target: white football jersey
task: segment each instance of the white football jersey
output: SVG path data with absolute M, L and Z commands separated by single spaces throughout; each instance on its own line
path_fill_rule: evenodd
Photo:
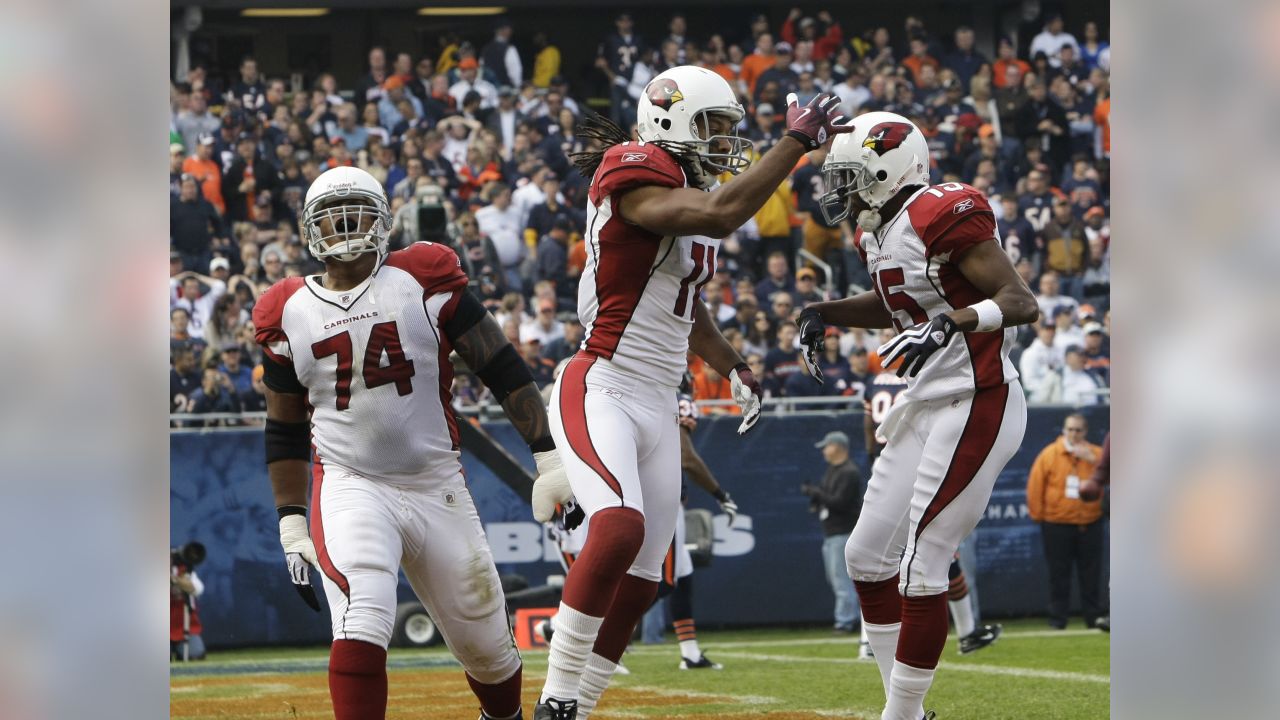
M 929 321 L 938 314 L 988 299 L 960 273 L 957 263 L 965 251 L 982 242 L 1000 241 L 992 211 L 982 192 L 962 183 L 948 183 L 919 190 L 874 235 L 858 229 L 854 241 L 872 278 L 874 289 L 891 315 L 898 331 Z M 905 399 L 923 400 L 1002 385 L 1019 377 L 1008 356 L 1017 336 L 1014 327 L 1001 331 L 960 333 L 930 358 L 916 376 L 909 379 Z
M 595 174 L 589 193 L 587 232 L 587 262 L 579 284 L 578 312 L 585 331 L 584 350 L 609 360 L 620 369 L 674 388 L 679 385 L 686 366 L 689 335 L 692 327 L 694 302 L 703 286 L 714 276 L 721 240 L 701 236 L 663 237 L 626 222 L 613 211 L 617 195 L 627 190 L 648 185 L 683 187 L 687 185 L 683 170 L 671 155 L 654 145 L 629 142 L 610 147 Z
M 450 247 L 421 241 L 389 255 L 383 267 L 357 287 L 342 291 L 325 290 L 318 276 L 284 279 L 265 292 L 254 307 L 255 337 L 275 362 L 291 367 L 306 392 L 311 412 L 312 442 L 316 456 L 328 466 L 346 467 L 364 477 L 392 482 L 417 482 L 452 479 L 459 471 L 458 432 L 451 406 L 452 367 L 448 359 L 452 347 L 442 331 L 468 281 Z

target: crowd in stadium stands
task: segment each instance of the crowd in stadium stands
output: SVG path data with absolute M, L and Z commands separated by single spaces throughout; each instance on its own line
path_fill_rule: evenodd
M 234 82 L 224 88 L 197 63 L 185 82 L 173 83 L 170 120 L 172 412 L 231 412 L 263 409 L 261 374 L 249 316 L 256 297 L 279 278 L 322 271 L 300 239 L 297 221 L 305 190 L 322 171 L 344 164 L 362 167 L 385 185 L 394 215 L 392 249 L 423 239 L 452 244 L 480 296 L 543 384 L 552 382 L 554 365 L 574 352 L 584 332 L 576 317 L 576 284 L 584 266 L 586 186 L 567 156 L 586 147 L 574 134 L 586 105 L 559 73 L 559 50 L 540 32 L 529 48 L 513 45 L 510 24 L 502 23 L 481 42 L 451 41 L 437 58 L 371 48 L 368 69 L 354 89 L 338 88 L 333 74 L 319 74 L 308 89 L 287 90 L 284 80 L 263 77 L 253 57 L 244 59 Z M 1050 16 L 1035 37 L 1000 37 L 994 59 L 974 49 L 974 30 L 961 26 L 942 34 L 910 16 L 902 29 L 849 27 L 825 10 L 809 17 L 794 9 L 778 28 L 759 15 L 739 43 L 700 34 L 677 14 L 665 38 L 642 38 L 624 13 L 600 45 L 595 70 L 608 77 L 611 119 L 634 124 L 636 100 L 651 77 L 674 65 L 693 62 L 718 72 L 738 90 L 747 113 L 739 132 L 752 139 L 756 155 L 766 153 L 782 134 L 786 94 L 836 93 L 848 114 L 885 109 L 910 117 L 929 138 L 935 182 L 968 182 L 989 195 L 1007 251 L 1040 302 L 1041 323 L 1021 330 L 1014 358 L 1032 402 L 1096 403 L 1109 381 L 1109 46 L 1093 21 L 1076 17 L 1078 36 L 1066 31 L 1062 17 Z M 843 395 L 858 403 L 865 382 L 881 369 L 877 353 L 885 332 L 829 329 L 822 387 L 806 376 L 792 320 L 806 302 L 871 288 L 870 280 L 852 247 L 852 227 L 827 225 L 817 203 L 823 188 L 819 152 L 801 164 L 751 221 L 727 238 L 716 274 L 703 292 L 711 311 L 773 397 Z M 729 398 L 729 382 L 694 359 L 691 369 L 699 399 Z M 454 400 L 460 408 L 484 402 L 486 390 L 474 377 L 458 374 Z

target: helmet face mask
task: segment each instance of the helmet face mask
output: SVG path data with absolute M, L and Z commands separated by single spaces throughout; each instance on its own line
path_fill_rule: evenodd
M 313 184 L 303 209 L 302 226 L 312 256 L 323 261 L 332 260 L 350 262 L 367 253 L 374 252 L 381 256 L 385 255 L 392 222 L 389 206 L 380 184 L 363 170 L 347 167 L 339 167 L 322 174 Z
M 854 131 L 836 138 L 823 165 L 824 180 L 827 190 L 818 200 L 824 216 L 831 225 L 841 221 L 858 212 L 860 225 L 865 218 L 878 226 L 870 217 L 904 188 L 916 185 L 928 186 L 930 156 L 927 142 L 920 130 L 907 118 L 888 112 L 872 112 L 856 117 Z M 854 207 L 854 197 L 859 199 L 864 208 Z M 864 225 L 864 230 L 873 231 L 871 227 Z

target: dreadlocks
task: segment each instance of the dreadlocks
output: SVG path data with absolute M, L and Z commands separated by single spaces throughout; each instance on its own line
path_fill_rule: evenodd
M 609 148 L 633 139 L 620 127 L 609 119 L 596 113 L 588 113 L 576 130 L 577 137 L 589 142 L 593 140 L 600 143 L 599 150 L 587 150 L 571 154 L 569 158 L 581 174 L 589 179 L 593 177 Z M 688 176 L 701 160 L 699 154 L 680 143 L 658 140 L 648 144 L 658 146 L 674 157 Z

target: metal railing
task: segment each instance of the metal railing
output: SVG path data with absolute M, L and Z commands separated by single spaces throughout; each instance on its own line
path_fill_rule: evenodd
M 205 433 L 244 429 L 248 427 L 260 426 L 265 422 L 266 412 L 248 412 L 242 413 L 173 414 L 169 415 L 171 432 Z M 814 415 L 853 410 L 861 413 L 863 409 L 862 398 L 845 396 L 792 397 L 776 397 L 765 399 L 762 404 L 764 412 L 782 415 Z M 486 400 L 477 405 L 454 409 L 459 415 L 484 421 L 504 419 L 505 415 L 500 405 Z M 728 399 L 697 400 L 699 408 L 732 408 L 736 406 L 735 401 Z M 1109 404 L 1110 388 L 1097 388 L 1094 392 L 1102 404 Z M 1032 403 L 1036 406 L 1071 406 L 1066 403 Z
M 798 248 L 797 253 L 800 258 L 805 260 L 822 269 L 826 280 L 824 286 L 827 298 L 834 298 L 834 275 L 832 266 L 804 248 Z

